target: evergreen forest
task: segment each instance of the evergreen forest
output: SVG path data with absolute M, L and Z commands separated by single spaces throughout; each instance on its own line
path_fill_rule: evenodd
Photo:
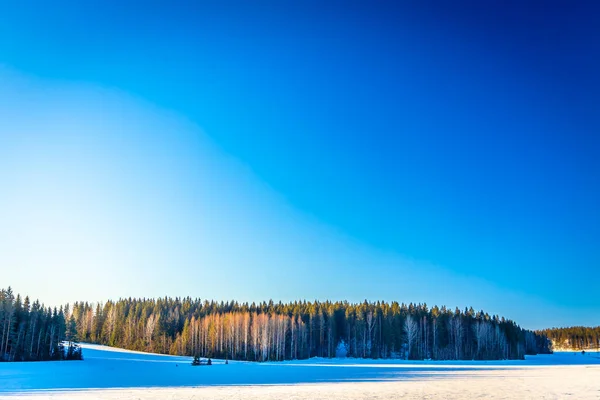
M 11 288 L 0 290 L 0 361 L 38 361 L 61 360 L 82 360 L 82 352 L 77 342 L 78 338 L 76 328 L 76 322 L 73 317 L 67 318 L 63 308 L 54 308 L 46 307 L 37 300 L 32 303 L 28 296 L 22 298 L 19 294 L 15 296 Z
M 548 337 L 552 342 L 553 348 L 559 349 L 582 350 L 593 350 L 600 351 L 600 326 L 594 327 L 575 326 L 575 327 L 545 329 L 537 332 L 538 335 L 542 335 Z
M 554 329 L 535 332 L 521 328 L 514 321 L 469 308 L 462 310 L 420 304 L 376 301 L 358 303 L 340 302 L 298 301 L 287 303 L 264 302 L 260 303 L 217 302 L 190 298 L 126 299 L 95 304 L 80 302 L 57 308 L 46 307 L 37 300 L 31 303 L 29 296 L 15 295 L 10 287 L 0 290 L 0 360 L 6 361 L 68 360 L 82 358 L 82 351 L 77 343 L 81 341 L 156 353 L 255 361 L 302 359 L 314 357 L 339 357 L 455 360 L 523 359 L 526 354 L 551 353 L 552 343 L 568 343 L 575 348 L 589 348 L 598 345 L 599 328 L 578 328 Z

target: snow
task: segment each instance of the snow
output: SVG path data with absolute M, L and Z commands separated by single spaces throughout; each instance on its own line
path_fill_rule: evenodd
M 572 353 L 577 352 L 581 353 L 581 351 L 596 353 L 600 351 L 600 347 L 581 348 L 577 350 L 575 350 L 569 347 L 564 347 L 554 346 L 555 353 L 556 352 L 568 352 Z
M 84 345 L 84 361 L 37 362 L 25 363 L 0 363 L 0 399 L 23 397 L 34 399 L 246 399 L 400 399 L 454 399 L 491 398 L 518 399 L 529 398 L 563 399 L 567 397 L 581 399 L 600 399 L 600 354 L 596 352 L 580 353 L 569 352 L 532 356 L 523 361 L 451 361 L 447 362 L 349 359 L 317 359 L 267 363 L 256 363 L 214 360 L 212 366 L 191 367 L 191 358 L 143 353 L 92 345 Z

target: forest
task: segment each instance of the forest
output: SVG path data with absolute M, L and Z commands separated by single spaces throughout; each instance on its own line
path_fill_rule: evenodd
M 124 299 L 95 304 L 80 302 L 57 308 L 46 307 L 38 301 L 31 302 L 28 296 L 15 295 L 10 288 L 0 290 L 0 358 L 4 361 L 19 361 L 81 359 L 82 354 L 77 342 L 81 341 L 157 353 L 255 361 L 303 359 L 314 357 L 341 357 L 458 360 L 522 359 L 527 354 L 547 353 L 551 351 L 551 330 L 534 332 L 520 328 L 515 322 L 469 308 L 451 310 L 445 307 L 429 307 L 425 304 L 374 302 L 364 303 L 303 301 L 284 303 L 265 302 L 259 303 L 219 302 L 188 298 Z M 598 343 L 597 329 L 596 336 L 590 336 L 590 342 Z
M 0 361 L 22 361 L 77 360 L 82 359 L 82 350 L 77 344 L 76 324 L 74 318 L 66 318 L 63 308 L 47 308 L 37 300 L 32 303 L 27 295 L 24 299 L 19 295 L 15 296 L 11 288 L 0 290 Z
M 298 301 L 284 304 L 271 301 L 257 304 L 205 301 L 189 298 L 165 298 L 154 299 L 122 299 L 94 305 L 86 302 L 78 302 L 66 307 L 66 318 L 74 319 L 80 340 L 95 343 L 135 350 L 170 354 L 256 361 L 302 359 L 314 357 L 342 357 L 459 360 L 523 359 L 525 354 L 550 353 L 550 343 L 544 335 L 520 328 L 515 322 L 472 309 L 454 310 L 435 306 L 430 308 L 425 304 L 406 304 L 379 302 L 366 302 L 355 304 L 344 302 L 316 302 Z
M 600 351 L 600 326 L 592 327 L 574 326 L 576 327 L 558 328 L 547 329 L 536 332 L 539 335 L 547 336 L 551 341 L 554 348 L 559 349 L 582 350 L 593 350 Z

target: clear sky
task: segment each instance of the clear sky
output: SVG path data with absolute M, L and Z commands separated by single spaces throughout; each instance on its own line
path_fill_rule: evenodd
M 272 1 L 247 2 L 113 1 L 2 2 L 0 11 L 0 283 L 52 304 L 123 297 L 188 296 L 245 301 L 311 299 L 390 300 L 475 308 L 512 318 L 526 328 L 600 323 L 600 23 L 600 4 L 593 1 L 354 2 Z

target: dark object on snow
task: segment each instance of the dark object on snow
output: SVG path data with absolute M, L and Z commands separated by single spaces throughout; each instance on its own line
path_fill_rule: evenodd
M 202 359 L 198 356 L 194 356 L 194 358 L 192 362 L 192 366 L 204 366 L 208 365 L 208 366 L 212 365 L 212 360 L 209 358 L 208 360 L 204 359 Z

